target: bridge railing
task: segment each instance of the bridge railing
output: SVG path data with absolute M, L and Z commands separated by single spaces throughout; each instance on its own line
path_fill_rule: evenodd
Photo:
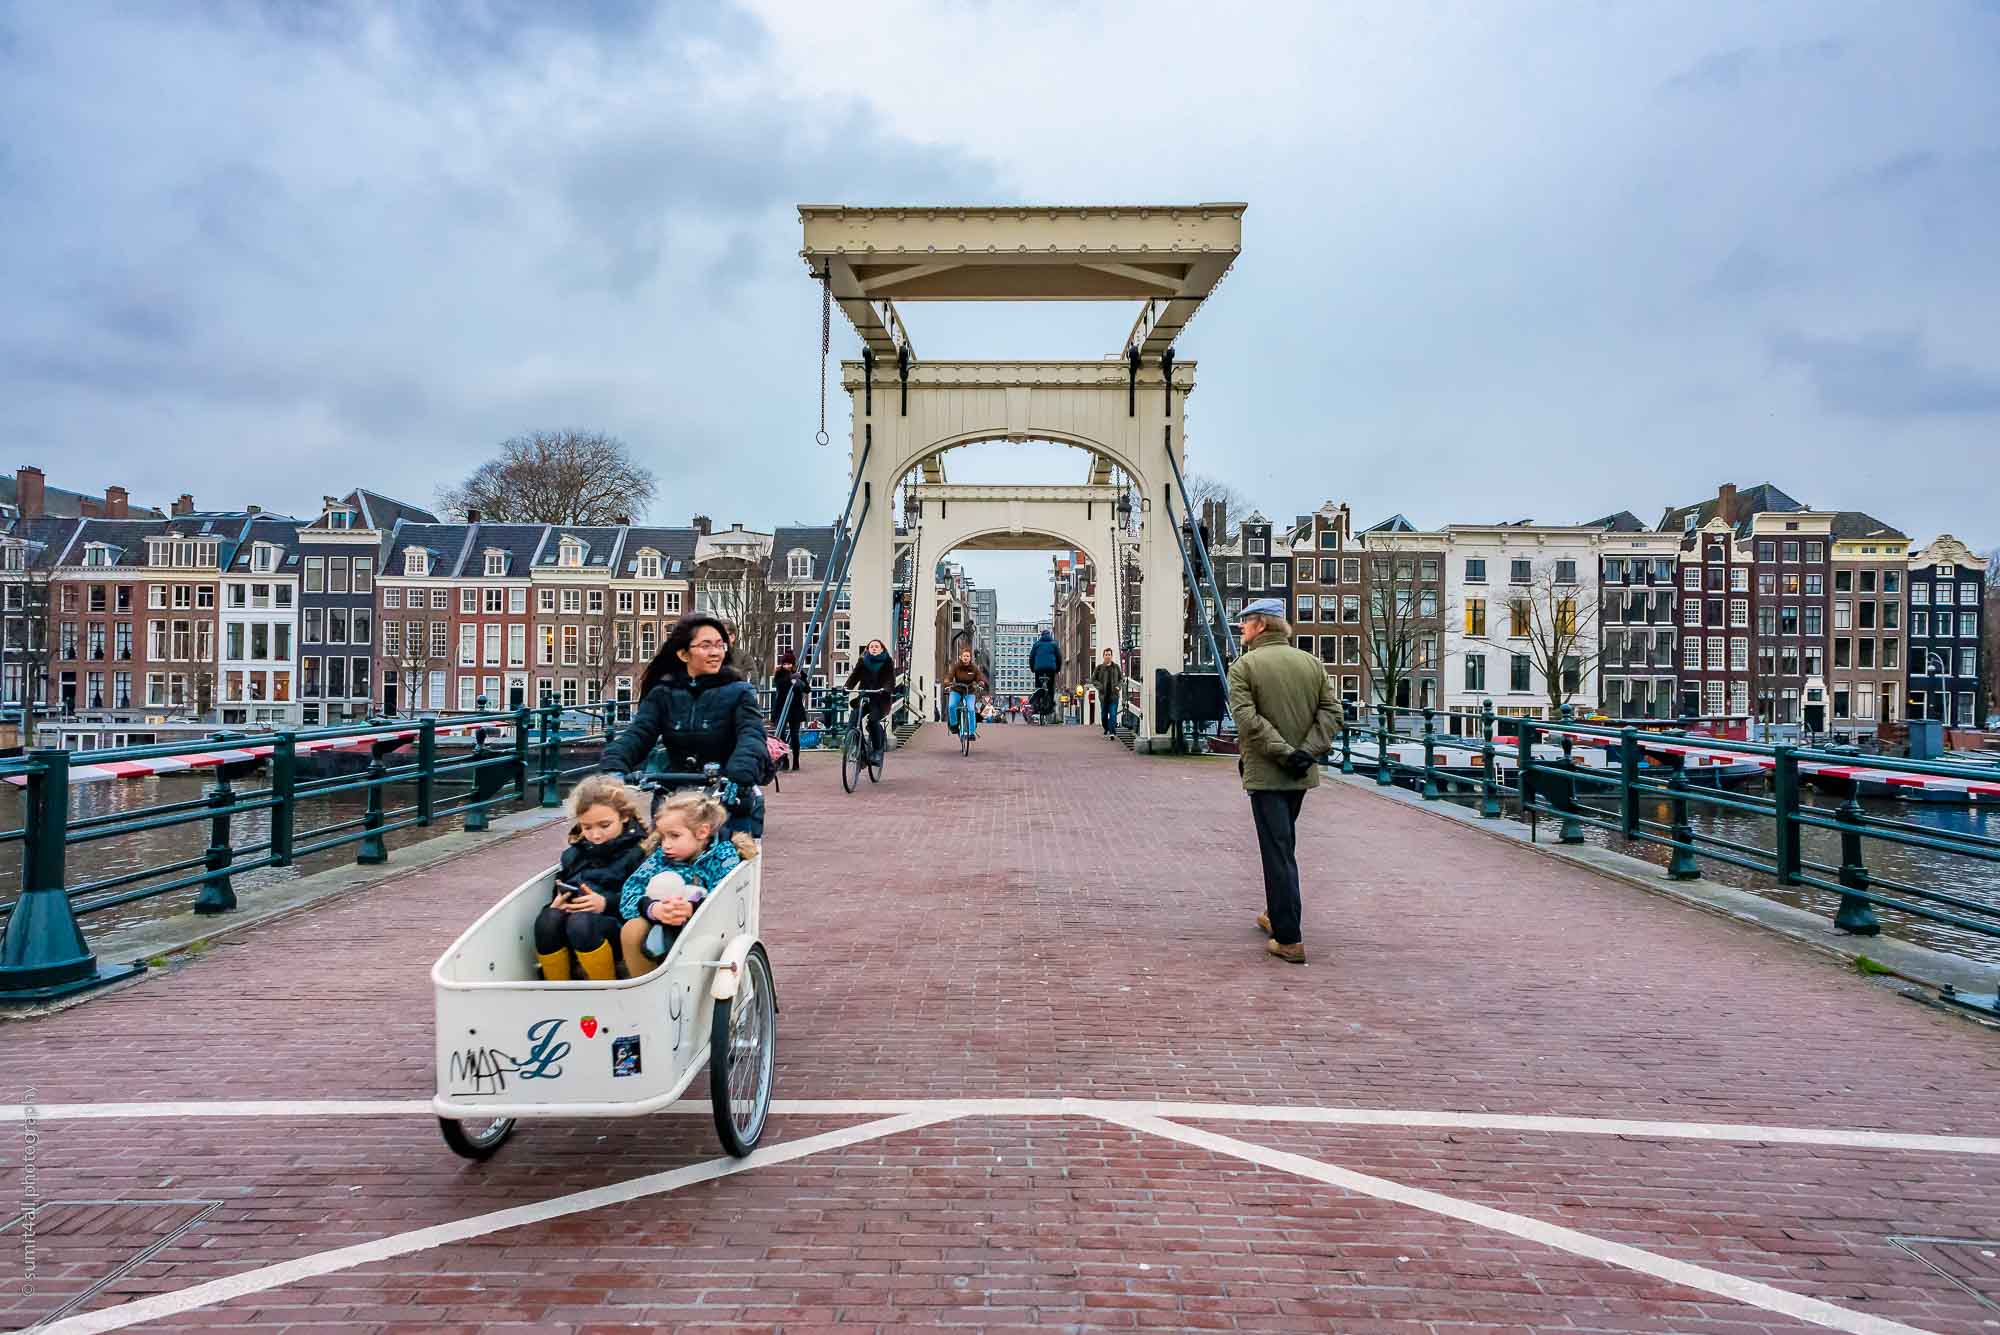
M 631 712 L 626 702 L 488 711 L 483 697 L 473 714 L 351 724 L 329 728 L 95 751 L 39 750 L 0 762 L 0 779 L 23 789 L 23 824 L 0 832 L 0 844 L 21 846 L 23 875 L 19 897 L 0 908 L 0 1004 L 47 1001 L 133 972 L 136 966 L 101 967 L 86 945 L 78 918 L 198 886 L 191 908 L 197 914 L 225 914 L 238 907 L 233 879 L 256 871 L 293 865 L 300 858 L 353 846 L 358 865 L 386 863 L 390 833 L 460 816 L 468 833 L 489 829 L 491 809 L 510 803 L 559 805 L 562 784 L 597 768 L 594 752 L 582 764 L 565 764 L 565 748 L 601 746 Z M 69 849 L 183 827 L 206 825 L 209 841 L 200 854 L 144 863 L 73 884 L 69 875 Z M 72 818 L 72 797 L 81 784 L 203 770 L 215 775 L 203 796 Z M 328 751 L 365 753 L 369 761 L 360 773 L 301 778 L 299 757 Z M 356 793 L 363 797 L 363 814 L 307 827 L 319 802 Z M 269 830 L 260 838 L 246 834 L 239 821 L 265 812 Z M 245 783 L 261 770 L 262 783 Z
M 1434 801 L 1449 787 L 1475 784 L 1483 817 L 1497 818 L 1509 796 L 1532 827 L 1545 817 L 1557 822 L 1560 843 L 1582 844 L 1587 825 L 1671 850 L 1666 875 L 1677 880 L 1698 879 L 1703 858 L 1771 876 L 1779 885 L 1813 887 L 1837 895 L 1836 928 L 1868 936 L 1880 931 L 1876 907 L 1991 937 L 2000 937 L 2000 905 L 1912 883 L 1869 870 L 1870 844 L 1918 848 L 1992 866 L 2000 863 L 2000 839 L 1977 832 L 1922 825 L 1869 811 L 1859 801 L 1864 784 L 1893 789 L 1929 786 L 1961 790 L 1968 801 L 2000 803 L 2000 770 L 1974 765 L 1869 757 L 1788 745 L 1768 745 L 1627 725 L 1614 727 L 1576 721 L 1566 707 L 1556 720 L 1497 718 L 1490 704 L 1477 713 L 1347 706 L 1334 751 L 1325 760 L 1347 773 L 1372 771 L 1378 785 L 1406 782 Z M 1770 847 L 1694 828 L 1691 814 L 1696 807 L 1769 821 Z M 1805 856 L 1802 834 L 1812 828 L 1838 835 L 1841 858 L 1837 865 Z M 1740 767 L 1769 779 L 1769 795 L 1724 790 L 1718 768 Z M 1808 802 L 1803 796 L 1806 778 L 1829 780 L 1846 790 L 1836 808 Z M 1603 750 L 1604 765 L 1580 764 L 1579 748 Z M 1669 818 L 1661 822 L 1644 814 L 1648 801 L 1665 803 Z M 1397 714 L 1422 720 L 1416 735 L 1399 732 Z M 1717 771 L 1713 786 L 1690 781 L 1703 771 Z M 1500 725 L 1517 730 L 1514 742 L 1495 736 Z M 1413 745 L 1422 748 L 1419 756 L 1398 755 Z M 1468 753 L 1464 765 L 1448 757 Z

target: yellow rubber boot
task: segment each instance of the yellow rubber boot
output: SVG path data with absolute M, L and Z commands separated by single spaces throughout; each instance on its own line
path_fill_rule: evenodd
M 594 981 L 610 981 L 616 978 L 616 965 L 614 951 L 610 941 L 605 941 L 592 951 L 577 951 L 577 961 L 586 979 Z
M 551 953 L 537 955 L 543 981 L 569 981 L 572 977 L 570 962 L 570 952 L 566 947 Z

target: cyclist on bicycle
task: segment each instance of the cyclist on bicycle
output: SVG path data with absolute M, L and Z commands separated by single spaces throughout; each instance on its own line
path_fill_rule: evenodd
M 844 683 L 849 690 L 860 689 L 864 694 L 863 706 L 867 719 L 872 763 L 879 765 L 886 746 L 885 719 L 890 709 L 897 677 L 896 665 L 885 643 L 879 639 L 871 639 Z
M 1035 712 L 1046 716 L 1052 713 L 1056 678 L 1062 666 L 1062 655 L 1049 630 L 1043 629 L 1031 649 L 1029 663 L 1036 683 L 1035 698 Z
M 987 677 L 975 662 L 972 648 L 961 649 L 957 659 L 946 672 L 945 682 L 950 692 L 947 713 L 948 724 L 954 733 L 964 730 L 967 737 L 976 740 L 977 722 L 976 695 L 987 688 Z

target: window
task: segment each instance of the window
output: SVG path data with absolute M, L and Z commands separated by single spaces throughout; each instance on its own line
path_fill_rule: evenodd
M 1350 635 L 1342 637 L 1341 644 L 1342 662 L 1349 665 L 1358 665 L 1362 662 L 1360 637 Z M 1378 643 L 1378 661 L 1386 656 Z
M 1253 556 L 1261 556 L 1266 554 L 1266 539 L 1261 536 L 1247 537 L 1247 554 Z
M 1339 574 L 1340 564 L 1337 560 L 1325 559 L 1320 562 L 1319 571 L 1319 582 L 1323 584 L 1330 584 L 1339 582 Z
M 794 549 L 788 553 L 786 570 L 787 578 L 795 580 L 803 580 L 812 578 L 813 558 L 809 551 L 802 549 Z
M 1795 540 L 1788 540 L 1783 543 L 1783 560 L 1787 563 L 1796 563 L 1800 560 L 1801 544 Z
M 1343 595 L 1341 599 L 1341 620 L 1343 624 L 1359 624 L 1361 617 L 1361 597 L 1357 595 Z
M 1853 592 L 1853 572 L 1849 570 L 1839 570 L 1834 573 L 1834 587 L 1836 592 Z
M 492 623 L 488 623 L 483 626 L 482 636 L 483 640 L 483 664 L 497 666 L 501 661 L 502 626 Z
M 1809 637 L 1817 638 L 1824 633 L 1824 622 L 1823 608 L 1816 605 L 1807 605 L 1804 610 L 1804 634 Z
M 1744 567 L 1732 567 L 1729 572 L 1728 586 L 1732 592 L 1747 592 L 1749 585 L 1749 572 Z
M 561 663 L 566 666 L 574 666 L 579 664 L 580 648 L 579 627 L 572 625 L 565 625 L 560 629 Z
M 469 623 L 459 625 L 459 646 L 457 660 L 459 666 L 475 666 L 477 662 L 478 642 L 478 626 Z
M 449 611 L 449 591 L 444 588 L 433 588 L 430 595 L 430 606 L 433 611 Z M 432 694 L 434 699 L 440 700 L 440 704 L 433 707 L 441 707 L 442 675 L 435 679 Z M 409 605 L 413 607 L 419 605 L 413 602 Z
M 1702 589 L 1702 572 L 1700 567 L 1690 565 L 1682 571 L 1682 584 L 1685 591 L 1697 592 Z
M 1314 582 L 1315 564 L 1311 558 L 1300 558 L 1297 562 L 1297 582 L 1302 583 Z
M 1522 654 L 1512 654 L 1511 658 L 1510 681 L 1510 690 L 1516 692 L 1525 692 L 1532 689 L 1532 667 L 1530 657 Z
M 1563 659 L 1561 679 L 1561 688 L 1566 695 L 1573 695 L 1581 689 L 1581 662 L 1579 657 L 1571 656 Z
M 565 614 L 573 615 L 581 613 L 582 608 L 582 591 L 575 588 L 566 588 L 561 591 L 561 611 Z
M 383 622 L 382 650 L 386 657 L 397 658 L 402 657 L 403 635 L 403 623 L 394 619 Z
M 1836 631 L 1852 629 L 1852 603 L 1847 600 L 1836 600 L 1834 604 L 1833 617 L 1833 627 Z
M 1702 608 L 1701 599 L 1687 599 L 1683 605 L 1683 619 L 1682 624 L 1689 627 L 1699 627 L 1702 623 L 1701 612 Z
M 1962 678 L 1972 678 L 1977 676 L 1977 650 L 1972 648 L 1961 648 L 1958 652 L 1958 676 Z M 1970 723 L 1971 719 L 1962 714 L 1962 721 Z
M 1749 608 L 1748 599 L 1730 599 L 1729 606 L 1729 627 L 1734 628 L 1747 628 L 1749 624 Z
M 1859 592 L 1877 592 L 1877 572 L 1872 569 L 1865 569 L 1859 572 Z
M 1486 571 L 1486 561 L 1482 558 L 1467 558 L 1464 565 L 1464 578 L 1466 583 L 1485 583 L 1487 578 Z
M 556 591 L 551 588 L 542 588 L 537 591 L 537 600 L 538 610 L 543 613 L 554 613 L 556 609 Z
M 1749 667 L 1749 642 L 1747 637 L 1731 637 L 1730 644 L 1730 670 L 1734 672 L 1746 672 Z
M 1699 671 L 1702 666 L 1702 642 L 1699 638 L 1689 637 L 1683 642 L 1683 667 L 1688 670 Z
M 1757 545 L 1757 561 L 1764 563 L 1776 562 L 1777 557 L 1777 546 L 1774 540 L 1760 540 Z
M 401 590 L 396 588 L 385 588 L 382 592 L 382 605 L 385 610 L 397 610 L 401 608 L 402 602 Z
M 428 573 L 428 554 L 424 551 L 416 549 L 406 549 L 405 554 L 404 573 L 405 577 L 422 577 Z
M 1910 635 L 1914 638 L 1927 638 L 1929 634 L 1929 613 L 1924 611 L 1913 611 L 1911 615 Z
M 1895 639 L 1887 639 L 1882 642 L 1881 649 L 1881 668 L 1892 670 L 1900 668 L 1900 641 Z
M 1566 636 L 1576 636 L 1578 624 L 1576 601 L 1571 597 L 1563 597 L 1558 603 L 1556 610 L 1556 629 L 1558 634 Z
M 1927 583 L 1912 583 L 1910 590 L 1910 601 L 1913 606 L 1929 605 L 1931 585 Z M 1949 601 L 1948 597 L 1941 601 Z
M 1274 588 L 1283 587 L 1287 584 L 1288 566 L 1286 562 L 1272 562 L 1269 567 L 1269 583 Z
M 471 713 L 476 707 L 477 683 L 476 677 L 465 675 L 457 678 L 458 690 L 458 710 Z
M 1350 584 L 1359 583 L 1361 576 L 1361 562 L 1359 558 L 1342 558 L 1340 564 L 1342 582 Z
M 430 650 L 429 657 L 442 660 L 448 656 L 449 632 L 449 622 L 437 620 L 430 623 Z M 443 688 L 439 687 L 433 692 L 434 707 L 441 707 L 441 696 L 436 693 Z M 441 680 L 441 673 L 436 676 Z
M 1834 661 L 1833 666 L 1837 669 L 1843 669 L 1852 667 L 1852 640 L 1843 637 L 1835 639 L 1833 643 L 1834 653 Z
M 547 625 L 543 625 L 538 628 L 537 666 L 549 666 L 555 663 L 555 627 Z
M 1532 565 L 1531 560 L 1516 558 L 1510 561 L 1510 583 L 1518 585 L 1530 583 L 1532 578 Z
M 1509 603 L 1510 621 L 1510 636 L 1517 638 L 1528 637 L 1531 632 L 1531 604 L 1526 597 L 1514 597 Z
M 1484 654 L 1467 654 L 1464 659 L 1464 688 L 1469 691 L 1482 691 L 1486 689 L 1486 660 Z
M 1603 563 L 1603 582 L 1607 584 L 1622 584 L 1626 582 L 1626 561 L 1618 558 L 1606 558 Z
M 1231 585 L 1241 585 L 1243 581 L 1243 563 L 1239 561 L 1225 562 L 1225 582 Z
M 1901 625 L 1901 602 L 1886 601 L 1881 604 L 1881 626 L 1885 629 L 1899 629 Z
M 1251 563 L 1248 568 L 1248 589 L 1254 592 L 1262 592 L 1265 587 L 1265 566 L 1261 563 Z
M 1824 575 L 1813 573 L 1804 576 L 1804 594 L 1809 597 L 1822 597 L 1824 593 Z
M 324 558 L 319 556 L 307 556 L 304 560 L 304 590 L 308 593 L 318 593 L 324 590 Z
M 309 644 L 318 644 L 324 640 L 323 620 L 323 610 L 318 608 L 306 608 L 303 612 L 303 642 Z
M 1314 652 L 1315 637 L 1311 635 L 1300 635 L 1295 638 L 1295 646 L 1303 652 L 1310 654 Z
M 1561 584 L 1577 584 L 1577 562 L 1573 559 L 1559 559 L 1556 563 L 1556 583 Z
M 1801 579 L 1798 574 L 1787 573 L 1782 576 L 1782 593 L 1788 597 L 1796 597 L 1800 595 Z
M 1797 636 L 1800 632 L 1800 608 L 1796 605 L 1789 604 L 1782 607 L 1780 615 L 1780 632 L 1786 636 Z
M 1435 589 L 1426 588 L 1420 593 L 1419 608 L 1419 614 L 1426 618 L 1436 618 L 1440 612 L 1438 594 Z
M 1876 627 L 1876 620 L 1877 604 L 1871 601 L 1864 601 L 1857 605 L 1858 618 L 1857 629 L 1872 629 Z
M 1706 639 L 1706 666 L 1709 671 L 1717 672 L 1725 670 L 1726 662 L 1726 640 L 1722 637 L 1717 636 Z
M 507 626 L 507 663 L 509 667 L 518 668 L 526 666 L 526 635 L 527 627 L 517 623 Z
M 1960 638 L 1973 639 L 1978 638 L 1977 619 L 1977 613 L 1967 612 L 1960 614 Z
M 1893 570 L 1884 570 L 1882 574 L 1881 592 L 1887 594 L 1901 593 L 1901 572 Z
M 1960 584 L 1958 601 L 1961 606 L 1977 606 L 1980 601 L 1979 584 L 1969 582 Z M 1941 596 L 1939 602 L 1947 601 Z
M 1864 638 L 1856 641 L 1856 659 L 1855 666 L 1859 669 L 1871 669 L 1875 667 L 1875 640 Z
M 1308 594 L 1301 594 L 1296 597 L 1297 606 L 1296 619 L 1301 622 L 1313 622 L 1316 618 L 1315 612 L 1316 596 Z

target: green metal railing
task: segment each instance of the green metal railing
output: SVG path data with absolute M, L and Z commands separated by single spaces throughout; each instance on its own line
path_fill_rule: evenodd
M 598 761 L 565 766 L 563 747 L 601 745 L 631 710 L 625 702 L 488 712 L 483 697 L 475 714 L 401 722 L 387 720 L 266 736 L 218 735 L 205 740 L 96 751 L 39 750 L 0 762 L 0 780 L 18 781 L 24 792 L 22 827 L 0 832 L 0 844 L 21 844 L 23 879 L 19 898 L 0 909 L 0 1004 L 42 1002 L 128 976 L 142 965 L 101 965 L 86 944 L 78 919 L 119 906 L 199 886 L 192 912 L 221 915 L 238 907 L 233 878 L 353 845 L 358 865 L 384 864 L 391 832 L 462 816 L 466 832 L 487 831 L 493 807 L 536 800 L 544 807 L 558 805 L 562 783 L 594 770 Z M 213 766 L 215 780 L 202 797 L 71 819 L 72 769 L 204 756 L 242 752 Z M 205 822 L 209 840 L 202 853 L 72 884 L 66 876 L 70 847 Z M 368 752 L 363 773 L 300 778 L 300 754 L 331 749 Z M 362 815 L 302 829 L 313 802 L 348 794 L 364 796 Z M 268 813 L 268 838 L 238 838 L 236 820 L 260 812 Z M 410 800 L 391 807 L 390 790 L 399 784 Z M 440 793 L 440 781 L 463 781 L 463 792 Z M 470 735 L 470 745 L 461 754 L 450 739 Z M 261 768 L 263 783 L 246 788 L 244 780 Z
M 1566 707 L 1558 720 L 1505 720 L 1519 730 L 1517 742 L 1498 741 L 1491 703 L 1478 712 L 1404 711 L 1422 719 L 1421 733 L 1403 734 L 1396 726 L 1397 710 L 1345 707 L 1336 750 L 1324 759 L 1346 775 L 1371 770 L 1380 786 L 1403 782 L 1435 801 L 1446 788 L 1476 785 L 1482 817 L 1500 817 L 1503 795 L 1511 795 L 1532 828 L 1544 817 L 1556 822 L 1559 843 L 1582 844 L 1586 826 L 1671 850 L 1666 875 L 1675 880 L 1698 879 L 1703 858 L 1770 876 L 1780 885 L 1818 888 L 1839 896 L 1833 924 L 1843 932 L 1870 936 L 1880 931 L 1877 907 L 1989 937 L 2000 937 L 2000 906 L 1870 872 L 1867 860 L 1869 841 L 1924 849 L 1987 864 L 2000 864 L 2000 839 L 1974 832 L 1939 829 L 1870 812 L 1861 807 L 1856 782 L 1835 808 L 1806 802 L 1802 777 L 1817 769 L 1874 771 L 1991 784 L 1996 773 L 1976 766 L 1871 756 L 1864 762 L 1837 752 L 1575 722 Z M 1756 756 L 1769 777 L 1768 796 L 1696 784 L 1688 777 L 1690 755 Z M 1691 814 L 1697 806 L 1771 821 L 1771 848 L 1695 829 Z M 1804 856 L 1801 835 L 1808 828 L 1837 833 L 1841 851 L 1838 866 Z M 1616 746 L 1617 764 L 1600 768 L 1577 763 L 1578 744 Z M 1440 748 L 1471 753 L 1469 766 L 1439 765 Z M 1391 747 L 1412 742 L 1422 745 L 1422 761 L 1398 760 Z M 1666 803 L 1668 818 L 1664 823 L 1641 814 L 1648 798 Z M 1512 760 L 1515 782 L 1503 781 L 1500 760 Z M 1439 734 L 1440 719 L 1465 731 Z M 1981 1009 L 2000 1009 L 2000 1001 L 1982 1001 Z M 1373 752 L 1356 759 L 1357 745 Z

